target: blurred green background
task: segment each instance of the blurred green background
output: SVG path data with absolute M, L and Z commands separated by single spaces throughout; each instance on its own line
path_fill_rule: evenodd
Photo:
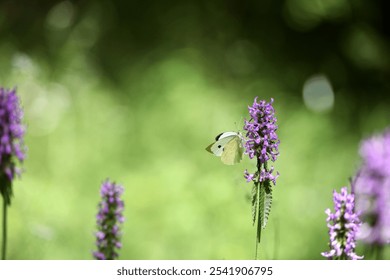
M 242 130 L 243 119 L 248 117 L 247 106 L 252 104 L 255 96 L 268 101 L 273 96 L 279 126 L 280 156 L 274 165 L 280 175 L 273 193 L 274 201 L 268 225 L 262 236 L 260 259 L 323 259 L 320 253 L 328 249 L 328 237 L 324 210 L 332 205 L 332 191 L 348 184 L 359 165 L 358 147 L 362 138 L 386 128 L 390 121 L 390 87 L 389 17 L 385 17 L 387 1 L 337 0 L 197 1 L 193 0 L 169 1 L 0 1 L 0 84 L 4 87 L 17 87 L 25 112 L 27 155 L 22 176 L 14 185 L 14 198 L 9 213 L 8 259 L 93 259 L 95 223 L 100 185 L 108 177 L 125 187 L 125 218 L 120 259 L 254 259 L 255 230 L 251 223 L 250 186 L 243 178 L 243 171 L 255 169 L 255 163 L 247 158 L 239 165 L 227 166 L 204 150 L 220 132 Z M 364 251 L 358 243 L 358 254 Z

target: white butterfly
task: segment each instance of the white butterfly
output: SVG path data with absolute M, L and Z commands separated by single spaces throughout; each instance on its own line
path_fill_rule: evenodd
M 216 136 L 216 142 L 209 145 L 206 149 L 208 152 L 212 153 L 216 156 L 221 157 L 221 160 L 224 164 L 231 165 L 238 163 L 242 160 L 244 150 L 243 145 L 244 139 L 240 133 L 234 132 L 224 132 Z

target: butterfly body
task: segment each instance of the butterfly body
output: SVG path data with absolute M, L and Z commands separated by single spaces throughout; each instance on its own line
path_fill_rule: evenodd
M 229 165 L 233 165 L 241 161 L 244 149 L 243 146 L 243 142 L 244 140 L 240 132 L 224 132 L 216 136 L 216 141 L 208 146 L 206 150 L 216 156 L 221 157 L 221 161 L 225 164 Z

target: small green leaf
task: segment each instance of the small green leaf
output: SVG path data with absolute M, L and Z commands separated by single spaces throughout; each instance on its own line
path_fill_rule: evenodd
M 272 193 L 270 192 L 270 193 L 266 194 L 268 193 L 265 194 L 264 206 L 262 222 L 262 229 L 264 229 L 266 227 L 268 220 L 271 209 L 272 203 Z
M 265 191 L 264 184 L 262 183 L 259 184 L 258 197 L 258 208 L 257 227 L 257 242 L 260 243 L 261 237 L 261 229 L 263 228 L 264 218 L 264 213 L 265 195 Z

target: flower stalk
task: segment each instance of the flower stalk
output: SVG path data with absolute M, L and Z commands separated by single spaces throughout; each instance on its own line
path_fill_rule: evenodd
M 257 164 L 255 173 L 250 173 L 245 169 L 244 176 L 247 182 L 253 182 L 252 195 L 252 222 L 257 224 L 256 231 L 255 260 L 257 259 L 258 247 L 261 241 L 261 232 L 266 226 L 272 203 L 272 184 L 276 185 L 276 180 L 279 174 L 273 175 L 274 168 L 268 165 L 269 161 L 275 161 L 279 153 L 278 149 L 280 141 L 276 133 L 277 127 L 276 122 L 275 111 L 272 105 L 273 99 L 268 103 L 264 100 L 258 101 L 256 96 L 252 106 L 248 106 L 250 116 L 250 120 L 245 120 L 244 129 L 246 131 L 245 152 L 251 159 L 256 158 Z
M 6 252 L 7 228 L 7 206 L 8 208 L 6 201 L 3 196 L 3 213 L 2 236 L 2 250 L 1 252 L 2 260 L 5 260 L 6 258 Z
M 20 169 L 16 166 L 17 162 L 22 163 L 25 157 L 25 148 L 23 139 L 25 130 L 24 126 L 22 124 L 23 113 L 15 90 L 10 90 L 0 87 L 0 193 L 3 199 L 2 243 L 1 258 L 6 260 L 7 230 L 7 209 L 10 205 L 13 192 L 12 185 L 15 176 L 20 174 Z
M 122 186 L 118 185 L 114 182 L 110 182 L 108 179 L 102 184 L 100 192 L 102 200 L 99 204 L 99 210 L 96 217 L 98 230 L 95 235 L 96 239 L 97 251 L 93 252 L 94 258 L 98 260 L 115 260 L 118 256 L 118 251 L 122 246 L 120 241 L 121 237 L 120 224 L 124 223 L 123 209 L 124 211 L 124 203 L 121 197 L 124 190 Z

